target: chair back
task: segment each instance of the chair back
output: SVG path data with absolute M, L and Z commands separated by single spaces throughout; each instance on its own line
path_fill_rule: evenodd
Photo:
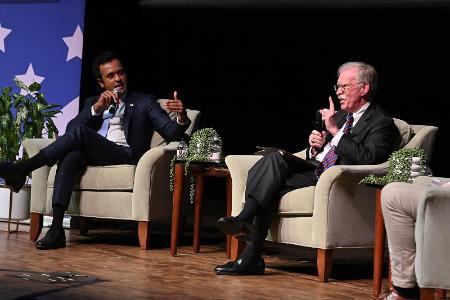
M 402 120 L 394 118 L 394 121 L 399 130 L 402 140 L 399 148 L 411 148 L 416 147 L 424 149 L 425 153 L 427 157 L 427 162 L 429 162 L 432 155 L 438 127 L 426 125 L 417 125 L 409 124 Z

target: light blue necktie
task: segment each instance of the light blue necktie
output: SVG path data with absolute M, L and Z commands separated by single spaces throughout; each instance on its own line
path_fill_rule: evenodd
M 115 114 L 113 114 L 109 113 L 109 110 L 105 110 L 103 113 L 103 122 L 101 127 L 97 132 L 104 137 L 106 137 L 108 132 L 109 126 L 109 122 L 112 117 L 123 117 L 125 108 L 125 106 L 123 102 L 121 102 L 116 110 Z

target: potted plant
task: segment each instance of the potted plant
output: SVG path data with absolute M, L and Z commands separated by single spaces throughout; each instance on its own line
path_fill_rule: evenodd
M 13 93 L 12 87 L 6 87 L 2 89 L 0 96 L 0 161 L 16 161 L 22 141 L 26 138 L 41 138 L 44 134 L 51 138 L 57 135 L 58 131 L 52 119 L 55 116 L 60 112 L 60 105 L 54 104 L 48 104 L 41 90 L 41 85 L 35 82 L 28 86 L 16 78 L 14 80 L 17 87 L 26 92 L 24 96 L 19 93 Z M 14 204 L 10 213 L 10 194 L 9 189 L 0 186 L 0 218 L 5 218 L 19 220 L 28 218 L 29 212 L 29 205 L 30 187 L 26 186 L 18 193 L 14 193 L 12 201 Z M 24 211 L 20 211 L 18 207 L 23 207 Z
M 404 182 L 411 183 L 414 177 L 421 175 L 427 175 L 426 157 L 424 149 L 418 148 L 403 148 L 392 153 L 389 158 L 388 163 L 388 171 L 386 175 L 382 176 L 369 175 L 361 180 L 359 184 L 385 185 L 392 182 Z
M 178 152 L 177 150 L 177 155 L 171 160 L 169 174 L 170 181 L 168 190 L 173 191 L 174 187 L 174 169 L 176 160 L 181 160 L 185 162 L 185 175 L 189 175 L 189 167 L 191 162 L 211 162 L 218 163 L 223 162 L 222 151 L 222 140 L 214 128 L 202 128 L 193 133 L 186 151 Z M 190 202 L 193 203 L 195 194 L 195 180 L 194 176 L 190 176 Z M 183 140 L 180 144 L 185 142 Z

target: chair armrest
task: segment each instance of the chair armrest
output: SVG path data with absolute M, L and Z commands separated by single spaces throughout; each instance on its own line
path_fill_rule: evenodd
M 165 151 L 165 146 L 157 146 L 147 151 L 139 160 L 136 168 L 132 200 L 132 211 L 133 219 L 142 221 L 146 221 L 150 219 L 149 213 L 152 213 L 153 205 L 159 205 L 155 202 L 162 201 L 168 201 L 165 199 L 161 199 L 164 197 L 158 197 L 152 194 L 154 188 L 153 186 L 157 184 L 158 176 L 163 174 L 155 174 L 158 166 L 164 157 Z M 166 173 L 168 173 L 170 169 L 166 168 Z M 168 189 L 168 185 L 163 188 Z
M 44 166 L 40 168 L 33 171 L 31 175 L 32 179 L 31 191 L 30 206 L 30 212 L 44 213 L 46 212 L 47 190 L 47 186 L 48 176 L 50 171 L 50 167 Z M 22 143 L 23 147 L 30 157 L 34 156 L 42 149 L 54 142 L 55 139 L 34 138 L 32 139 L 25 139 Z
M 423 197 L 419 200 L 417 214 L 415 232 L 416 249 L 415 268 L 417 280 L 420 287 L 429 288 L 437 288 L 450 289 L 450 276 L 448 270 L 450 270 L 450 263 L 446 249 L 450 249 L 450 237 L 448 233 L 450 226 L 450 188 L 446 187 L 439 187 L 429 186 L 424 189 Z
M 230 172 L 232 180 L 232 216 L 238 215 L 242 208 L 245 201 L 245 189 L 247 180 L 248 172 L 258 160 L 263 157 L 260 155 L 229 155 L 225 157 L 225 162 Z
M 316 196 L 321 195 L 326 196 L 332 191 L 333 185 L 338 184 L 340 179 L 347 177 L 352 177 L 359 182 L 363 178 L 371 174 L 379 176 L 386 175 L 388 167 L 388 163 L 386 161 L 385 163 L 374 165 L 336 165 L 326 170 L 323 173 L 317 183 L 316 188 Z
M 165 152 L 170 151 L 176 151 L 179 144 L 179 142 L 177 141 L 173 141 L 169 143 L 169 144 L 161 146 L 163 147 Z
M 350 245 L 364 247 L 373 246 L 374 213 L 375 203 L 375 189 L 358 183 L 364 177 L 371 174 L 378 175 L 383 175 L 387 173 L 388 162 L 377 165 L 336 165 L 326 170 L 319 179 L 315 188 L 313 214 L 313 240 L 317 247 L 326 249 L 329 248 L 344 247 Z M 355 234 L 348 234 L 351 232 Z

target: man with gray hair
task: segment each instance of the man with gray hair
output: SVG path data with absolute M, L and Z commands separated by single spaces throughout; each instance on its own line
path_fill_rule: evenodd
M 337 83 L 334 87 L 340 102 L 341 110 L 336 111 L 331 96 L 329 100 L 329 108 L 320 109 L 321 116 L 325 126 L 323 131 L 313 130 L 309 136 L 308 159 L 317 163 L 318 167 L 314 170 L 307 170 L 287 161 L 281 154 L 275 151 L 263 157 L 249 171 L 246 185 L 245 204 L 242 211 L 237 216 L 220 218 L 218 222 L 219 228 L 226 234 L 234 235 L 239 239 L 246 242 L 246 247 L 238 259 L 216 267 L 215 272 L 220 275 L 238 275 L 263 274 L 265 267 L 264 261 L 261 255 L 263 245 L 273 218 L 276 214 L 281 197 L 287 193 L 296 189 L 316 185 L 320 175 L 330 167 L 336 164 L 357 165 L 376 164 L 386 161 L 390 153 L 399 145 L 400 139 L 399 132 L 392 119 L 380 106 L 372 101 L 377 85 L 378 76 L 376 70 L 370 65 L 360 62 L 348 62 L 339 67 Z

